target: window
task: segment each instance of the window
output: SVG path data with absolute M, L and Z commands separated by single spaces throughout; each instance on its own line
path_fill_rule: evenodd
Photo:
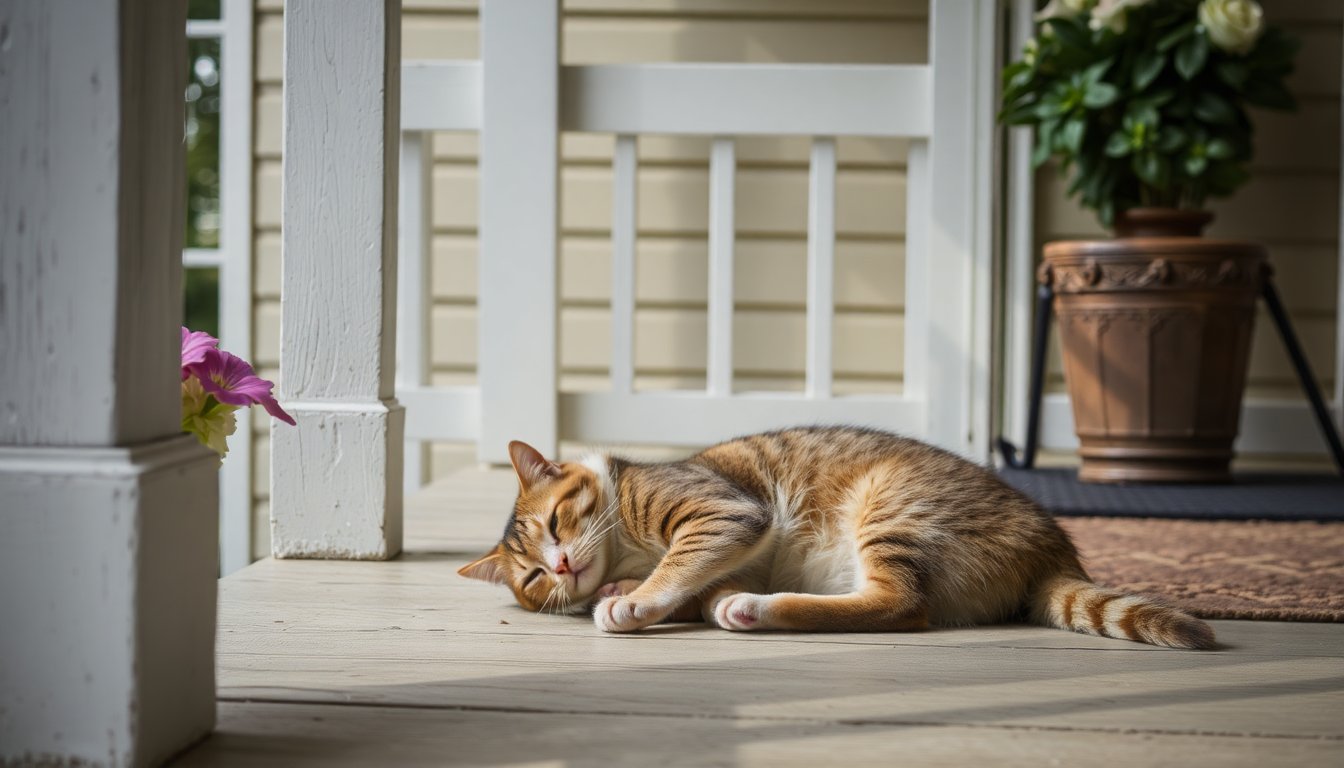
M 185 92 L 186 206 L 184 265 L 184 324 L 193 329 L 211 332 L 230 351 L 251 360 L 251 215 L 252 0 L 188 0 L 187 51 L 188 84 Z M 237 431 L 230 439 L 230 452 L 220 471 L 221 573 L 229 573 L 251 561 L 252 500 L 251 489 L 251 420 L 240 418 Z

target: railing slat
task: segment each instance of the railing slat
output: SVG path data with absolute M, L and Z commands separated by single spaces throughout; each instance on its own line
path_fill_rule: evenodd
M 432 178 L 432 136 L 429 132 L 411 131 L 401 135 L 399 224 L 400 238 L 398 273 L 399 278 L 397 386 L 399 392 L 429 383 L 429 335 L 431 234 L 429 210 Z M 428 443 L 408 439 L 405 444 L 404 465 L 404 486 L 407 496 L 417 491 L 429 480 Z M 413 420 L 421 414 L 412 414 Z
M 928 356 L 928 323 L 927 282 L 929 251 L 928 226 L 931 214 L 929 203 L 930 191 L 928 142 L 915 140 L 909 147 L 907 161 L 906 253 L 903 390 L 906 397 L 921 399 L 928 396 L 926 373 L 930 364 Z
M 635 260 L 637 213 L 637 140 L 634 135 L 617 136 L 613 161 L 613 191 L 611 318 L 612 347 L 610 370 L 612 392 L 627 393 L 633 390 L 634 307 L 635 299 Z
M 561 125 L 567 131 L 623 133 L 668 133 L 714 135 L 844 135 L 925 137 L 929 132 L 932 115 L 931 72 L 926 65 L 730 64 L 708 63 L 660 63 L 569 66 L 562 68 Z
M 710 160 L 709 222 L 708 325 L 707 389 L 710 394 L 726 396 L 732 394 L 733 376 L 734 245 L 735 237 L 734 201 L 735 197 L 735 146 L 732 138 L 718 138 L 713 141 Z
M 835 188 L 836 156 L 834 139 L 818 137 L 812 143 L 809 185 L 808 268 L 807 278 L 806 375 L 805 392 L 808 397 L 818 399 L 830 397 L 832 381 L 832 336 L 834 297 Z

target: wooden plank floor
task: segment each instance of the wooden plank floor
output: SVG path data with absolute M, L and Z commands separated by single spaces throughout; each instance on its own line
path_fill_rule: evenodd
M 1344 625 L 1215 622 L 1224 650 L 1203 653 L 1174 651 L 1032 627 L 1006 626 L 907 634 L 832 635 L 734 634 L 704 627 L 668 626 L 632 636 L 602 636 L 586 618 L 533 615 L 514 607 L 506 590 L 457 578 L 455 568 L 491 544 L 502 527 L 515 485 L 508 472 L 471 470 L 438 483 L 413 500 L 407 513 L 407 555 L 392 563 L 264 560 L 221 582 L 218 731 L 179 760 L 180 765 L 344 766 L 423 765 L 527 766 L 1016 764 L 1243 765 L 1344 765 Z

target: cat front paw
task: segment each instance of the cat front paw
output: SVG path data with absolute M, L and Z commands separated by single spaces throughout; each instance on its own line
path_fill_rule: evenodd
M 599 629 L 606 632 L 631 632 L 658 622 L 666 615 L 667 611 L 646 602 L 641 602 L 626 596 L 613 596 L 600 600 L 594 611 L 594 622 Z
M 622 596 L 627 595 L 634 591 L 643 582 L 636 579 L 626 579 L 610 583 L 604 585 L 597 591 L 596 596 L 599 600 L 615 596 Z
M 721 599 L 714 607 L 714 621 L 719 627 L 733 631 L 750 631 L 770 628 L 768 615 L 769 597 L 765 595 L 746 593 L 736 593 Z

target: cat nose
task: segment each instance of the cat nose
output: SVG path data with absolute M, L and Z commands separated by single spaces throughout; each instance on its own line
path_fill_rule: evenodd
M 557 575 L 561 575 L 569 573 L 572 571 L 568 559 L 567 555 L 562 553 L 560 556 L 558 564 L 555 566 L 554 571 Z

